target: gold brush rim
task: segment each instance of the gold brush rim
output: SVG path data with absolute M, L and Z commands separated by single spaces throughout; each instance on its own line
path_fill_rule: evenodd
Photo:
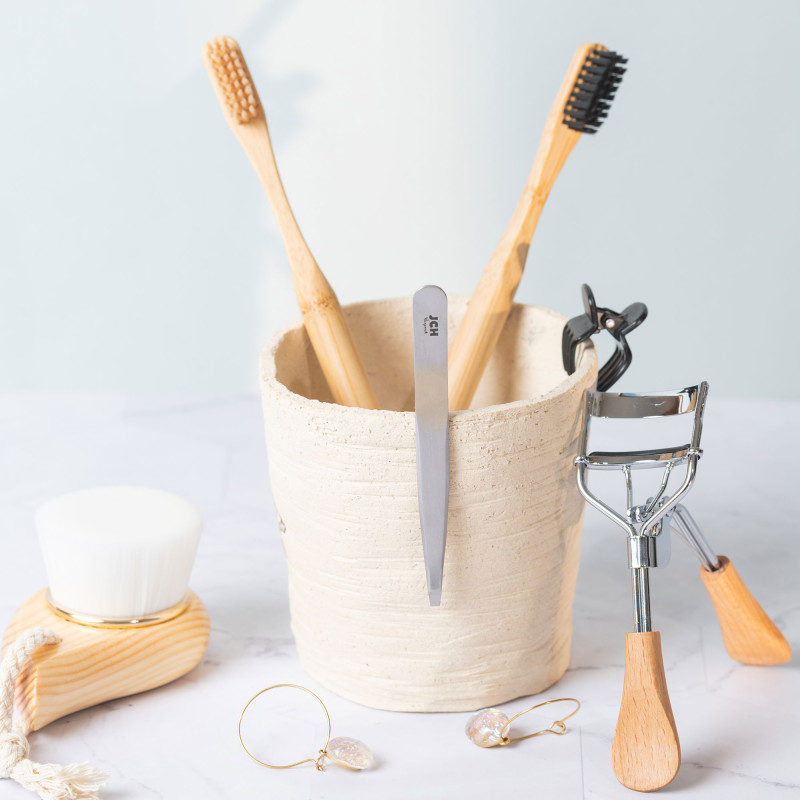
M 78 612 L 71 611 L 57 604 L 48 588 L 46 594 L 46 601 L 55 614 L 69 621 L 90 627 L 107 628 L 130 628 L 152 626 L 173 619 L 186 611 L 194 599 L 194 594 L 190 588 L 181 600 L 176 604 L 164 610 L 139 617 L 123 618 L 104 618 Z

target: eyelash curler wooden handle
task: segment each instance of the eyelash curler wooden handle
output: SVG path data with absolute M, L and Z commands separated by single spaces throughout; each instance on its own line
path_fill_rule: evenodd
M 678 503 L 670 519 L 670 526 L 693 550 L 701 562 L 700 576 L 716 610 L 726 649 L 732 658 L 744 664 L 761 665 L 774 665 L 789 662 L 792 654 L 790 646 L 781 632 L 749 591 L 729 559 L 724 556 L 717 556 L 711 548 L 693 517 L 685 506 Z
M 612 746 L 612 765 L 617 779 L 628 788 L 638 791 L 651 791 L 661 788 L 671 782 L 677 774 L 681 763 L 680 743 L 668 693 L 662 657 L 660 632 L 626 633 L 626 655 L 622 702 Z
M 791 660 L 792 652 L 789 643 L 747 588 L 728 557 L 718 556 L 720 567 L 712 572 L 701 566 L 700 571 L 701 578 L 715 608 L 727 652 L 734 659 L 744 664 L 761 665 L 772 665 L 785 663 Z

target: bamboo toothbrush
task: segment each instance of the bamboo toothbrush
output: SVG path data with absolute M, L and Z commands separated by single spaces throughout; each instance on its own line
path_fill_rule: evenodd
M 569 154 L 583 133 L 595 133 L 602 123 L 625 70 L 626 59 L 598 44 L 586 44 L 576 51 L 547 119 L 535 160 L 524 190 L 511 219 L 480 280 L 454 338 L 449 354 L 449 409 L 456 410 L 468 408 L 510 311 L 524 268 L 531 239 L 550 191 Z
M 335 401 L 343 405 L 379 409 L 378 401 L 341 310 L 337 297 L 315 261 L 302 235 L 292 212 L 279 175 L 270 139 L 264 110 L 238 44 L 232 37 L 221 36 L 209 41 L 204 48 L 203 58 L 226 120 L 244 149 L 264 188 L 276 217 L 288 256 L 297 298 L 310 340 Z

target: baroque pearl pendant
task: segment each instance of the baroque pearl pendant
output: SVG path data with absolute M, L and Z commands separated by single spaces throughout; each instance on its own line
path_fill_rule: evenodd
M 332 762 L 353 770 L 363 770 L 368 768 L 374 763 L 374 758 L 370 749 L 361 741 L 348 737 L 338 737 L 330 740 L 326 748 L 325 754 Z
M 466 736 L 476 745 L 482 747 L 490 747 L 501 744 L 504 738 L 503 731 L 509 721 L 507 715 L 495 708 L 488 708 L 480 711 L 469 718 L 465 728 Z

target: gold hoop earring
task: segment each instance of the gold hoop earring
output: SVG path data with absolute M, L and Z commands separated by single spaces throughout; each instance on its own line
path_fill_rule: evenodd
M 367 746 L 358 740 L 348 737 L 338 737 L 331 739 L 331 722 L 329 713 L 324 703 L 314 692 L 300 685 L 288 684 L 277 684 L 261 690 L 251 697 L 245 705 L 240 715 L 238 725 L 238 737 L 241 745 L 246 754 L 254 761 L 262 766 L 272 769 L 288 769 L 307 763 L 313 763 L 316 770 L 323 771 L 323 759 L 327 758 L 334 763 L 352 770 L 363 770 L 369 768 L 374 762 L 373 754 Z M 326 739 L 316 758 L 306 758 L 290 764 L 282 765 L 274 765 L 258 759 L 245 745 L 242 734 L 242 722 L 245 714 L 250 705 L 260 696 L 271 690 L 280 688 L 291 688 L 300 690 L 312 696 L 322 708 L 327 722 L 327 732 Z
M 505 713 L 495 708 L 489 708 L 481 710 L 468 719 L 465 729 L 465 733 L 470 740 L 478 746 L 486 748 L 506 745 L 545 734 L 563 735 L 567 731 L 566 720 L 576 714 L 581 707 L 581 703 L 575 698 L 559 698 L 539 703 L 509 718 Z M 520 717 L 540 707 L 561 702 L 571 702 L 577 705 L 568 715 L 554 721 L 549 727 L 523 736 L 509 738 L 508 734 L 511 724 Z

